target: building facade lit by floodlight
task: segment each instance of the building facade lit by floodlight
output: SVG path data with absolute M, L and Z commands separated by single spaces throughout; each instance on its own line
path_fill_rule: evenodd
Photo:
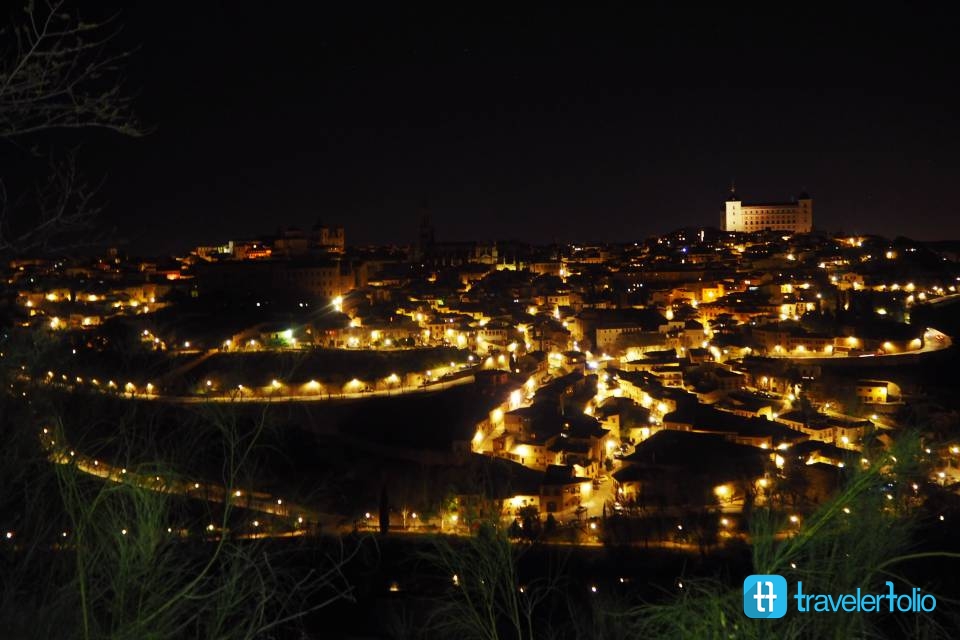
M 757 232 L 766 230 L 787 231 L 794 233 L 808 233 L 812 231 L 812 200 L 807 193 L 802 193 L 793 202 L 759 203 L 744 203 L 733 189 L 725 204 L 725 213 L 722 223 L 723 230 L 738 232 Z

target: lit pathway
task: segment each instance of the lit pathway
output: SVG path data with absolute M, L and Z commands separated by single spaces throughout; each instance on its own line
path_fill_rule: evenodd
M 172 396 L 156 394 L 119 394 L 126 398 L 144 399 L 183 404 L 214 402 L 311 402 L 378 397 L 388 397 L 420 393 L 429 393 L 447 389 L 460 385 L 474 383 L 474 376 L 470 375 L 447 381 L 440 381 L 423 386 L 381 389 L 362 392 L 350 392 L 326 394 L 322 393 L 291 395 L 286 395 L 279 392 L 267 394 L 256 394 L 250 391 L 243 392 L 236 390 L 225 396 Z
M 472 374 L 449 380 L 433 382 L 423 386 L 407 386 L 358 392 L 295 394 L 283 394 L 281 390 L 268 393 L 256 392 L 248 388 L 233 390 L 225 395 L 181 396 L 168 395 L 152 392 L 124 391 L 120 389 L 112 389 L 104 385 L 85 387 L 89 390 L 127 400 L 148 400 L 162 402 L 185 404 L 248 402 L 256 403 L 279 402 L 320 402 L 377 397 L 389 397 L 412 394 L 435 392 L 474 382 L 475 378 Z M 46 382 L 72 392 L 77 385 L 58 382 Z M 28 379 L 21 375 L 21 379 Z
M 346 532 L 352 529 L 347 519 L 334 514 L 322 513 L 310 508 L 283 500 L 262 492 L 246 492 L 234 489 L 232 496 L 225 487 L 208 483 L 192 482 L 181 479 L 169 479 L 160 475 L 136 473 L 77 453 L 56 448 L 49 456 L 52 461 L 59 464 L 72 464 L 81 472 L 114 482 L 132 484 L 140 488 L 162 493 L 180 495 L 213 503 L 225 504 L 229 502 L 231 506 L 290 520 L 297 529 L 320 525 L 326 531 Z
M 841 354 L 828 355 L 818 352 L 809 352 L 803 355 L 794 353 L 790 354 L 783 354 L 769 353 L 764 357 L 786 360 L 820 360 L 825 362 L 832 361 L 852 361 L 866 359 L 875 359 L 880 360 L 927 354 L 944 350 L 952 347 L 952 339 L 947 335 L 933 328 L 928 328 L 924 334 L 924 343 L 921 348 L 899 352 L 878 354 L 872 353 L 866 353 L 855 356 L 839 355 Z

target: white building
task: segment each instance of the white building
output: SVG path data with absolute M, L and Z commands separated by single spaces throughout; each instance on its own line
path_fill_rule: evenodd
M 733 190 L 730 195 L 726 202 L 726 207 L 722 227 L 724 231 L 753 232 L 767 230 L 788 231 L 794 233 L 809 233 L 812 229 L 812 199 L 804 192 L 794 202 L 766 203 L 743 203 Z

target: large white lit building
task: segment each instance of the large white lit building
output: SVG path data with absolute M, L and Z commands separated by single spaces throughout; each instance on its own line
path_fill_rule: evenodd
M 726 204 L 725 214 L 722 225 L 723 231 L 754 232 L 766 230 L 787 231 L 794 233 L 809 233 L 812 229 L 812 199 L 805 193 L 801 193 L 797 199 L 791 202 L 767 203 L 743 203 L 732 189 Z

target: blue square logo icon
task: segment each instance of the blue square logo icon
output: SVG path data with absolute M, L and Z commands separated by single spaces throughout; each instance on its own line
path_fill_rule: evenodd
M 745 615 L 751 618 L 780 618 L 784 616 L 787 610 L 787 584 L 785 578 L 779 575 L 750 575 L 743 582 L 743 608 Z

